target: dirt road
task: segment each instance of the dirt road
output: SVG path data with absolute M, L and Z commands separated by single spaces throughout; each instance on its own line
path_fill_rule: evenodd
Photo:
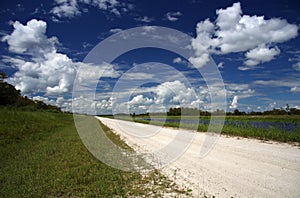
M 300 150 L 298 147 L 283 143 L 267 142 L 262 142 L 259 140 L 220 136 L 217 142 L 209 154 L 202 158 L 199 157 L 199 152 L 205 140 L 205 133 L 196 133 L 190 145 L 184 154 L 180 156 L 177 160 L 163 167 L 161 171 L 176 181 L 179 185 L 189 187 L 192 191 L 194 196 L 196 197 L 204 193 L 207 195 L 213 195 L 216 197 L 300 197 Z M 143 153 L 152 153 L 158 158 L 165 158 L 168 154 L 164 155 L 156 151 L 164 151 L 162 148 L 166 147 L 175 139 L 179 145 L 181 140 L 175 137 L 180 133 L 181 137 L 190 136 L 192 132 L 167 128 L 105 118 L 98 118 L 105 124 L 118 134 L 132 147 L 138 152 Z

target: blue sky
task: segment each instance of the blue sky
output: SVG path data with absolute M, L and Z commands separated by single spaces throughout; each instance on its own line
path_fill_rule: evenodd
M 171 107 L 182 106 L 199 108 L 205 110 L 212 110 L 223 106 L 213 102 L 212 97 L 226 96 L 225 107 L 228 112 L 237 108 L 242 111 L 260 111 L 282 107 L 288 104 L 292 107 L 300 108 L 300 40 L 299 36 L 300 12 L 300 4 L 295 1 L 240 1 L 210 1 L 192 0 L 188 1 L 86 0 L 26 1 L 11 1 L 1 1 L 0 20 L 1 51 L 0 68 L 10 76 L 7 80 L 31 98 L 60 106 L 64 109 L 71 110 L 73 101 L 73 108 L 88 109 L 92 106 L 98 113 L 164 111 Z M 158 33 L 156 25 L 180 31 L 192 39 L 185 45 L 193 54 L 185 58 L 171 51 L 154 48 L 137 49 L 124 53 L 111 62 L 102 62 L 91 69 L 85 58 L 94 47 L 115 33 L 121 36 L 128 28 L 140 27 L 143 34 L 154 35 Z M 91 97 L 83 91 L 73 94 L 74 82 L 80 67 L 86 68 L 83 72 L 90 91 L 96 85 L 96 97 Z M 209 66 L 208 56 L 214 60 L 215 66 L 221 75 L 224 87 L 220 86 L 219 81 L 207 83 L 199 71 Z M 94 76 L 99 71 L 103 71 L 102 75 Z M 108 53 L 102 49 L 101 54 Z M 168 35 L 156 35 L 162 37 Z M 181 38 L 177 38 L 178 44 Z

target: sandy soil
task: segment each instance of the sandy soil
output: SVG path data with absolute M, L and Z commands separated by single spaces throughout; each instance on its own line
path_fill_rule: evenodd
M 162 172 L 174 180 L 178 185 L 190 188 L 194 196 L 197 197 L 204 194 L 217 197 L 300 197 L 300 148 L 288 144 L 272 142 L 262 142 L 259 140 L 220 136 L 217 142 L 209 154 L 200 159 L 199 153 L 207 135 L 204 133 L 196 133 L 185 130 L 178 131 L 174 129 L 123 121 L 104 118 L 97 118 L 119 135 L 132 147 L 138 152 L 143 153 L 152 153 L 156 159 L 164 160 L 169 155 L 170 150 L 181 151 L 174 147 L 164 150 L 176 138 L 175 144 L 180 145 L 186 144 L 182 142 L 189 140 L 181 137 L 191 137 L 191 134 L 195 135 L 190 145 L 184 154 L 171 163 L 161 168 Z M 181 134 L 179 138 L 175 136 Z

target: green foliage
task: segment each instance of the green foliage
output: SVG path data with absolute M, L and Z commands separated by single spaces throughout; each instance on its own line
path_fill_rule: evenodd
M 71 114 L 44 112 L 33 112 L 15 109 L 0 107 L 0 191 L 1 197 L 129 197 L 154 196 L 161 197 L 164 193 L 175 192 L 182 194 L 186 192 L 178 189 L 175 184 L 156 171 L 144 176 L 138 173 L 127 172 L 115 169 L 95 159 L 88 151 L 82 143 L 77 133 Z M 117 144 L 125 144 L 107 128 L 105 128 L 107 135 L 111 139 Z
M 7 76 L 6 73 L 0 70 L 0 82 L 4 82 L 4 79 L 8 77 Z
M 168 112 L 167 113 L 168 116 L 177 116 L 181 115 L 181 108 L 170 108 Z
M 235 109 L 233 113 L 233 115 L 246 115 L 246 113 L 245 112 L 241 112 L 237 109 Z
M 12 108 L 19 108 L 27 110 L 35 111 L 40 110 L 55 112 L 61 112 L 60 108 L 52 105 L 48 105 L 41 101 L 34 101 L 25 96 L 24 97 L 22 96 L 20 91 L 18 90 L 12 85 L 8 83 L 3 81 L 6 77 L 5 73 L 0 71 L 0 106 L 9 106 Z
M 177 108 L 170 108 L 168 112 L 167 113 L 168 116 L 181 116 L 179 115 L 186 116 L 195 116 L 199 115 L 204 112 L 201 111 L 195 108 L 192 108 L 181 107 Z
M 203 116 L 208 116 L 215 115 L 213 116 L 220 115 L 232 115 L 236 116 L 247 115 L 300 115 L 300 109 L 292 108 L 287 104 L 286 105 L 285 110 L 284 108 L 269 110 L 262 112 L 254 112 L 254 111 L 246 113 L 247 112 L 240 111 L 236 109 L 232 112 L 226 112 L 223 110 L 218 109 L 212 112 L 204 111 L 198 109 L 192 108 L 181 107 L 175 108 L 170 108 L 168 112 L 167 113 L 168 116 L 194 116 L 198 115 Z
M 16 90 L 13 86 L 5 82 L 0 82 L 0 105 L 13 105 L 18 103 L 21 95 L 20 96 L 20 91 Z

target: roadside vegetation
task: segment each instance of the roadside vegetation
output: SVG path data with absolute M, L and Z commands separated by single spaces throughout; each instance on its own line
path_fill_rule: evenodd
M 163 175 L 157 170 L 153 171 L 146 175 L 142 175 L 139 173 L 127 172 L 115 169 L 99 161 L 91 155 L 82 143 L 77 133 L 74 124 L 72 114 L 45 112 L 35 112 L 5 108 L 1 106 L 0 111 L 0 191 L 2 197 L 98 197 L 96 196 L 106 197 L 119 196 L 117 197 L 140 196 L 161 196 L 174 193 L 184 195 L 188 194 L 189 191 L 180 189 L 170 180 Z M 115 143 L 125 148 L 130 149 L 120 138 L 110 131 L 110 129 L 102 125 L 109 138 Z
M 83 144 L 76 130 L 72 114 L 61 112 L 58 107 L 52 106 L 39 101 L 33 101 L 26 97 L 21 96 L 20 92 L 11 85 L 3 81 L 4 77 L 3 72 L 0 76 L 0 186 L 0 196 L 3 197 L 138 197 L 161 197 L 165 195 L 189 195 L 190 190 L 178 188 L 175 183 L 163 175 L 157 170 L 151 172 L 143 175 L 137 172 L 127 172 L 113 168 L 103 163 L 92 156 Z M 124 142 L 108 128 L 99 122 L 107 136 L 117 145 L 126 149 L 132 149 Z
M 182 108 L 170 108 L 168 112 L 164 114 L 160 113 L 150 114 L 143 114 L 135 115 L 137 114 L 126 115 L 122 114 L 108 117 L 142 123 L 177 128 L 193 129 L 202 132 L 208 132 L 209 120 L 213 117 L 215 121 L 222 119 L 222 115 L 226 115 L 224 125 L 222 129 L 221 134 L 225 135 L 259 139 L 264 141 L 273 140 L 271 141 L 286 142 L 300 144 L 300 110 L 294 108 L 290 108 L 288 106 L 284 109 L 275 109 L 271 111 L 261 112 L 251 112 L 247 113 L 236 110 L 233 112 L 222 112 L 218 110 L 214 112 L 204 112 L 196 109 Z M 212 129 L 219 124 L 217 123 L 211 125 L 211 129 L 210 132 L 217 132 Z M 183 115 L 181 116 L 182 111 Z
M 5 73 L 1 71 L 0 72 L 0 106 L 12 109 L 15 109 L 27 111 L 40 111 L 57 112 L 61 112 L 61 110 L 58 106 L 48 105 L 41 101 L 34 101 L 25 96 L 22 96 L 20 90 L 18 90 L 12 85 L 4 81 L 7 77 Z

